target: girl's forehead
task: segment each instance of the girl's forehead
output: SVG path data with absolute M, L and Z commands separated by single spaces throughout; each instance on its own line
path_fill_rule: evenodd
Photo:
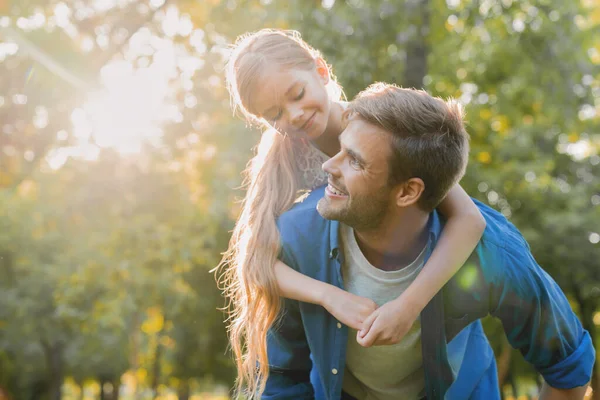
M 254 114 L 261 116 L 268 112 L 272 107 L 276 107 L 286 96 L 291 91 L 299 84 L 304 83 L 311 77 L 309 71 L 295 68 L 285 68 L 273 66 L 269 66 L 262 70 L 253 87 L 252 91 L 248 97 L 250 104 L 250 108 Z

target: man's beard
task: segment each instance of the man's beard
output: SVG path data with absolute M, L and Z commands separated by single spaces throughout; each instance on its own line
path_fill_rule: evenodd
M 322 217 L 326 219 L 339 221 L 351 227 L 356 230 L 367 230 L 376 228 L 380 225 L 388 211 L 390 202 L 389 195 L 389 190 L 386 186 L 371 195 L 367 196 L 355 196 L 352 199 L 348 198 L 344 205 L 335 205 L 325 196 L 318 201 L 317 209 Z

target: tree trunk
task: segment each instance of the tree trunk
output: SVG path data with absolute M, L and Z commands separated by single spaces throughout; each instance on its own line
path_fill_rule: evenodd
M 32 383 L 30 385 L 30 390 L 28 398 L 29 400 L 33 400 L 48 399 L 49 397 L 49 382 L 45 379 L 37 379 Z
M 427 38 L 430 28 L 430 19 L 429 0 L 416 0 L 414 15 L 410 20 L 410 24 L 417 27 L 407 44 L 406 51 L 406 63 L 403 81 L 403 86 L 406 87 L 420 89 L 423 87 L 423 80 L 427 72 L 427 58 L 429 50 L 427 43 Z
M 190 394 L 190 389 L 188 380 L 185 380 L 180 383 L 180 385 L 178 389 L 178 400 L 189 400 Z
M 79 381 L 76 381 L 76 383 L 78 386 L 80 391 L 79 394 L 79 399 L 77 400 L 84 400 L 84 383 Z
M 49 400 L 61 400 L 62 394 L 62 386 L 64 379 L 63 344 L 57 343 L 50 345 L 47 341 L 42 341 L 42 346 L 44 350 L 46 361 L 47 370 L 49 374 Z
M 139 332 L 140 324 L 139 320 L 140 318 L 139 313 L 135 312 L 132 318 L 132 322 L 130 330 L 130 356 L 129 363 L 131 367 L 132 371 L 137 372 L 139 368 L 139 353 L 140 343 Z M 139 383 L 137 377 L 135 379 L 135 384 L 133 396 L 134 400 L 140 399 Z
M 120 393 L 120 389 L 121 383 L 120 377 L 117 378 L 112 381 L 113 389 L 113 393 L 112 400 L 119 400 Z
M 593 318 L 596 307 L 595 303 L 586 302 L 576 286 L 574 284 L 572 290 L 579 307 L 581 315 L 581 321 L 583 328 L 587 330 L 592 338 L 596 338 L 597 332 L 596 326 L 594 323 Z M 591 400 L 600 400 L 600 381 L 598 360 L 595 361 L 592 373 L 591 386 L 593 390 Z
M 505 384 L 508 373 L 510 369 L 510 364 L 511 362 L 513 349 L 507 339 L 506 335 L 502 335 L 502 339 L 501 352 L 498 356 L 497 361 L 498 375 L 498 379 L 499 387 L 502 388 Z
M 99 383 L 100 387 L 100 400 L 107 400 L 106 395 L 104 388 L 104 386 L 106 382 L 104 379 L 100 379 Z
M 160 378 L 160 364 L 162 353 L 162 346 L 160 343 L 160 333 L 157 337 L 157 343 L 155 351 L 155 355 L 152 368 L 152 375 L 151 388 L 153 395 L 154 399 L 158 398 L 158 391 L 157 389 L 159 384 Z
M 100 381 L 100 400 L 118 400 L 119 397 L 120 379 L 121 378 L 115 379 L 104 377 L 99 379 Z M 110 389 L 109 391 L 105 390 L 107 384 Z
M 516 398 L 519 396 L 518 386 L 514 375 L 511 371 L 508 376 L 508 379 L 513 393 L 513 397 Z
M 158 398 L 158 387 L 160 380 L 160 370 L 163 347 L 161 344 L 161 338 L 168 320 L 166 314 L 167 313 L 163 314 L 164 322 L 161 329 L 156 335 L 156 343 L 155 354 L 152 369 L 152 376 L 151 387 L 154 399 Z M 164 306 L 160 308 L 164 310 Z

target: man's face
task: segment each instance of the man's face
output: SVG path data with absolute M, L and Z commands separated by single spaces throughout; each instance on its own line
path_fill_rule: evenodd
M 338 220 L 358 230 L 366 230 L 378 227 L 385 217 L 394 201 L 392 193 L 392 188 L 388 183 L 388 173 L 389 169 L 388 160 L 391 154 L 389 133 L 379 127 L 354 116 L 340 136 L 341 151 L 323 165 L 323 170 L 328 173 L 329 177 L 328 185 L 325 191 L 325 195 L 319 202 L 317 208 L 320 214 L 327 219 Z

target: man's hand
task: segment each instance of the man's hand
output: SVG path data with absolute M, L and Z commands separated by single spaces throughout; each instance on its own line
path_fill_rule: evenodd
M 370 299 L 358 296 L 333 286 L 331 286 L 323 297 L 322 306 L 326 308 L 338 321 L 354 329 L 359 330 L 363 326 L 363 322 L 377 309 L 377 304 Z
M 402 297 L 385 304 L 373 312 L 365 321 L 362 328 L 357 334 L 357 342 L 361 345 L 365 347 L 396 344 L 400 342 L 413 325 L 421 310 L 417 308 L 410 306 L 408 302 L 402 301 Z

